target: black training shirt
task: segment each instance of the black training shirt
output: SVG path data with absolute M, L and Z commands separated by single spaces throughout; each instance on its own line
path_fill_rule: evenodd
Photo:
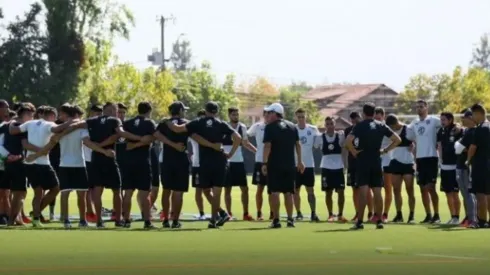
M 348 169 L 350 170 L 354 169 L 355 165 L 356 165 L 356 161 L 353 155 L 349 152 L 348 155 Z M 344 131 L 344 133 L 346 137 L 351 133 L 354 126 L 354 125 L 347 127 Z
M 188 132 L 181 133 L 177 133 L 170 130 L 166 124 L 166 120 L 158 124 L 157 130 L 168 139 L 173 142 L 177 143 L 181 143 L 187 148 L 182 152 L 178 151 L 174 148 L 166 144 L 163 145 L 164 150 L 163 159 L 163 163 L 167 164 L 174 161 L 177 161 L 183 165 L 188 165 L 187 147 L 189 134 Z M 184 119 L 180 118 L 171 118 L 172 124 L 181 125 L 188 123 L 188 121 Z
M 123 123 L 123 127 L 124 131 L 140 136 L 144 136 L 153 135 L 156 130 L 156 126 L 154 121 L 150 119 L 143 116 L 137 116 L 137 117 L 127 120 Z M 124 161 L 127 163 L 138 163 L 145 162 L 150 163 L 150 149 L 151 145 L 148 145 L 140 147 L 134 149 L 125 151 L 124 154 Z M 120 154 L 117 151 L 116 154 Z
M 234 131 L 228 124 L 216 118 L 212 117 L 205 117 L 203 118 L 198 118 L 191 121 L 186 124 L 186 128 L 189 135 L 196 134 L 200 135 L 203 138 L 212 143 L 222 143 L 224 137 L 233 133 Z M 216 165 L 226 165 L 227 160 L 224 154 L 211 148 L 206 147 L 199 145 L 199 151 L 200 165 L 201 167 L 209 165 L 213 166 Z M 164 157 L 167 153 L 166 148 L 164 150 Z
M 358 151 L 362 151 L 357 155 L 357 160 L 365 160 L 369 163 L 380 159 L 381 154 L 380 153 L 382 141 L 385 136 L 389 138 L 394 134 L 391 129 L 384 124 L 386 123 L 370 119 L 365 119 L 354 126 L 350 134 L 354 136 L 354 145 Z
M 463 131 L 463 135 L 459 142 L 460 143 L 467 148 L 469 148 L 471 144 L 472 141 L 475 128 L 465 128 Z M 465 169 L 469 168 L 465 165 L 467 158 L 467 150 L 464 150 L 459 156 L 458 154 L 457 168 L 460 169 Z
M 486 165 L 490 158 L 490 122 L 486 121 L 476 127 L 474 132 L 473 139 L 471 143 L 477 147 L 475 154 L 472 160 L 472 165 L 473 167 L 482 165 L 486 170 Z
M 23 139 L 27 139 L 27 132 L 16 135 L 11 135 L 9 132 L 9 124 L 4 124 L 0 129 L 1 132 L 4 133 L 4 146 L 7 151 L 12 155 L 23 155 L 24 153 L 24 149 L 22 145 L 22 141 Z M 12 125 L 17 126 L 21 125 L 21 123 L 16 122 L 12 122 L 15 123 Z
M 440 128 L 437 133 L 437 142 L 441 142 L 442 162 L 443 165 L 457 165 L 457 156 L 455 152 L 454 143 L 462 137 L 462 131 L 454 125 L 450 125 L 452 126 Z
M 121 126 L 121 122 L 118 118 L 104 115 L 96 117 L 87 119 L 86 121 L 89 134 L 91 141 L 98 143 L 101 143 L 113 135 L 117 133 L 117 128 Z M 93 151 L 92 155 L 93 159 L 99 157 L 103 157 L 103 159 L 107 158 L 106 156 L 95 151 Z M 104 149 L 110 149 L 115 150 L 115 145 L 113 144 L 108 146 L 104 147 Z
M 263 143 L 271 143 L 271 148 L 269 156 L 267 161 L 268 167 L 275 168 L 292 168 L 296 167 L 295 158 L 295 148 L 296 144 L 299 140 L 299 135 L 297 127 L 291 122 L 286 120 L 281 119 L 265 125 Z

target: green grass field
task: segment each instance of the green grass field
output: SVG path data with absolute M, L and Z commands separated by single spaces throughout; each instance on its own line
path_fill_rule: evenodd
M 46 274 L 53 275 L 76 274 L 113 274 L 124 275 L 145 274 L 242 274 L 379 274 L 444 274 L 469 271 L 473 274 L 488 274 L 490 260 L 490 230 L 472 230 L 439 226 L 405 225 L 388 224 L 384 230 L 375 230 L 373 225 L 367 224 L 365 230 L 353 232 L 348 230 L 351 224 L 342 224 L 298 222 L 296 228 L 267 229 L 269 222 L 251 222 L 235 221 L 218 230 L 208 230 L 206 222 L 185 222 L 180 230 L 168 230 L 142 231 L 142 223 L 134 223 L 132 229 L 80 230 L 63 230 L 60 223 L 51 223 L 43 229 L 0 229 L 0 274 Z M 326 220 L 326 208 L 323 202 L 323 193 L 317 190 L 317 209 L 322 220 Z M 184 212 L 197 213 L 192 190 L 186 197 Z M 241 217 L 240 191 L 236 189 L 233 194 L 234 212 L 237 217 Z M 350 190 L 348 190 L 345 214 L 349 218 L 354 215 Z M 449 220 L 444 195 L 442 193 L 440 203 L 443 221 Z M 255 187 L 251 186 L 251 213 L 255 214 Z M 417 202 L 417 220 L 423 219 L 423 214 L 420 198 Z M 105 205 L 111 205 L 110 193 L 105 194 Z M 309 213 L 306 197 L 303 201 L 303 211 Z M 70 212 L 76 213 L 74 197 Z M 269 210 L 266 205 L 265 212 Z

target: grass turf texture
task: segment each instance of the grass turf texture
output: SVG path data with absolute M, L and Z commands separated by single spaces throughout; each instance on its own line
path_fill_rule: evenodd
M 460 272 L 470 272 L 474 274 L 487 274 L 490 255 L 490 230 L 470 230 L 440 226 L 404 225 L 388 224 L 384 230 L 375 230 L 373 225 L 367 224 L 364 231 L 352 232 L 348 230 L 351 224 L 341 224 L 298 222 L 297 227 L 272 230 L 266 229 L 269 222 L 251 222 L 235 221 L 218 230 L 207 230 L 207 222 L 185 222 L 183 230 L 170 230 L 142 231 L 142 223 L 134 223 L 132 229 L 112 229 L 112 223 L 107 223 L 109 228 L 105 230 L 64 230 L 59 223 L 46 224 L 44 229 L 0 229 L 0 274 L 48 274 L 52 275 L 77 274 L 163 274 L 187 274 L 191 272 L 199 274 L 357 274 L 361 272 L 369 274 L 444 274 Z M 326 208 L 324 204 L 324 194 L 320 191 L 317 177 L 317 209 L 322 220 L 326 220 Z M 193 190 L 185 196 L 184 212 L 196 213 Z M 233 207 L 235 216 L 241 217 L 240 191 L 237 187 L 233 192 Z M 347 188 L 346 215 L 349 219 L 354 214 L 351 198 L 351 191 Z M 441 215 L 444 221 L 449 219 L 444 195 L 440 194 Z M 250 209 L 255 213 L 255 188 L 250 184 Z M 422 220 L 424 215 L 420 199 L 418 196 L 416 215 L 417 220 Z M 110 191 L 104 194 L 104 205 L 112 205 Z M 302 210 L 308 213 L 309 207 L 303 190 Z M 75 195 L 71 199 L 71 213 L 76 214 Z M 409 211 L 405 205 L 404 210 L 405 219 Z M 267 203 L 264 209 L 267 215 L 269 209 Z M 32 200 L 28 197 L 27 206 Z

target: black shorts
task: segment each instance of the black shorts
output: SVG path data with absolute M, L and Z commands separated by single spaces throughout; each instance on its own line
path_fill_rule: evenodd
M 48 190 L 57 187 L 59 184 L 58 178 L 54 170 L 51 165 L 28 164 L 30 165 L 25 165 L 26 174 L 30 184 L 33 189 L 40 188 L 44 190 Z
M 296 188 L 300 188 L 301 186 L 310 187 L 314 187 L 315 179 L 315 177 L 314 168 L 313 168 L 307 167 L 309 168 L 305 168 L 304 172 L 302 173 L 296 170 L 295 183 Z
M 205 166 L 201 165 L 199 169 L 199 184 L 201 188 L 206 189 L 214 187 L 224 187 L 226 179 L 227 167 L 226 163 L 217 163 L 213 165 L 208 164 Z
M 93 188 L 94 186 L 93 178 L 93 174 L 92 163 L 90 162 L 85 162 L 87 175 L 88 182 L 89 188 Z
M 92 156 L 92 178 L 94 187 L 102 187 L 110 189 L 121 189 L 121 178 L 118 165 L 114 159 L 106 157 L 94 152 Z
M 477 163 L 476 164 L 474 160 L 472 167 L 471 174 L 472 192 L 476 194 L 481 194 L 490 195 L 490 160 L 488 164 Z
M 5 176 L 5 172 L 4 170 L 0 170 L 0 189 L 2 189 L 6 190 L 10 189 L 10 182 Z
M 356 174 L 357 172 L 355 168 L 349 168 L 347 172 L 347 186 L 352 186 L 350 187 L 356 188 Z
M 3 177 L 4 181 L 8 182 L 11 191 L 27 191 L 27 179 L 26 174 L 25 167 L 22 161 L 19 161 L 15 162 L 5 163 L 5 169 Z
M 288 193 L 295 194 L 295 179 L 297 168 L 295 167 L 286 168 L 284 167 L 271 167 L 269 166 L 267 170 L 267 187 L 269 194 L 274 193 Z
M 85 191 L 89 189 L 89 185 L 86 168 L 84 167 L 59 167 L 59 171 L 60 191 L 69 191 L 73 190 L 80 191 Z
M 384 166 L 382 167 L 383 173 L 391 174 L 392 172 L 391 173 L 391 168 L 388 164 L 388 166 Z
M 201 188 L 199 182 L 199 167 L 192 167 L 191 170 L 191 186 L 194 188 Z
M 376 188 L 383 187 L 384 184 L 383 179 L 383 171 L 381 165 L 381 159 L 376 160 L 366 161 L 358 160 L 356 167 L 356 187 L 367 186 L 371 188 Z
M 253 185 L 257 185 L 266 186 L 267 184 L 267 178 L 262 172 L 262 163 L 255 163 L 254 168 L 253 176 L 252 179 L 252 183 Z
M 175 161 L 167 161 L 169 162 L 164 161 L 161 165 L 161 171 L 162 187 L 167 190 L 182 192 L 187 192 L 189 189 L 189 162 Z
M 424 186 L 430 184 L 435 184 L 437 181 L 439 165 L 439 161 L 438 157 L 428 157 L 426 158 L 420 158 L 416 159 L 417 173 L 417 184 L 421 186 Z
M 344 169 L 328 169 L 322 168 L 321 176 L 322 178 L 322 191 L 339 190 L 344 190 L 345 186 Z
M 142 161 L 142 162 L 130 164 L 126 164 L 121 174 L 122 186 L 122 190 L 133 190 L 150 191 L 152 184 L 152 175 L 151 164 L 147 162 Z
M 440 191 L 443 192 L 447 193 L 454 192 L 459 192 L 459 186 L 456 179 L 456 170 L 442 170 L 442 168 L 440 172 L 441 180 L 441 184 Z
M 390 167 L 389 169 L 391 174 L 398 175 L 413 175 L 415 171 L 414 172 L 413 164 L 407 164 L 397 161 L 399 160 L 393 159 L 390 163 Z
M 240 186 L 247 186 L 247 177 L 245 168 L 245 164 L 242 162 L 230 162 L 227 171 L 226 179 L 225 183 L 225 187 Z

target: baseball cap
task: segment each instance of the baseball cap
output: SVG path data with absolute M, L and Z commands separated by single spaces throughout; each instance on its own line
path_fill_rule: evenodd
M 469 110 L 467 110 L 463 113 L 463 117 L 466 118 L 472 117 L 472 111 L 468 109 Z
M 186 110 L 190 109 L 186 106 L 180 101 L 174 101 L 169 107 L 169 112 L 173 113 L 178 112 L 181 110 Z
M 282 115 L 284 114 L 284 110 L 283 106 L 279 103 L 274 103 L 272 104 L 264 109 L 264 110 L 268 112 L 273 112 Z
M 205 111 L 210 113 L 214 114 L 218 113 L 219 109 L 219 104 L 213 101 L 210 101 L 206 103 L 205 107 Z

